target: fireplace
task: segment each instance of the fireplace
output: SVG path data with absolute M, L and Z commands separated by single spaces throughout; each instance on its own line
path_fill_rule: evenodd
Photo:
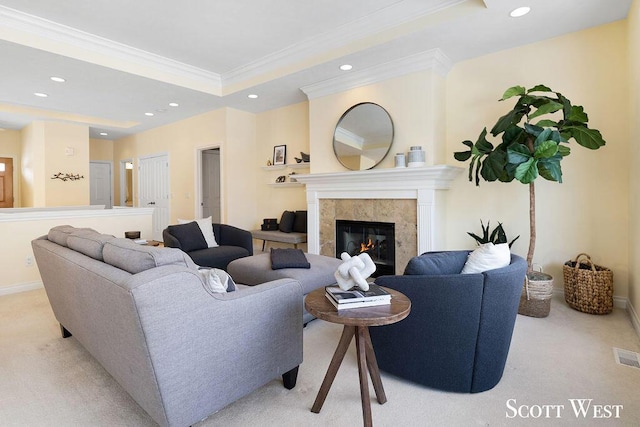
M 351 256 L 355 256 L 367 252 L 376 265 L 376 271 L 371 277 L 377 277 L 383 275 L 391 275 L 395 274 L 395 224 L 387 222 L 359 221 L 344 220 L 336 220 L 336 257 L 340 257 L 341 253 L 346 252 Z

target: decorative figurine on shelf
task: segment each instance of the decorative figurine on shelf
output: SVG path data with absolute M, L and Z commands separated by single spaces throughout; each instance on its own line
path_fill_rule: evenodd
M 309 163 L 310 161 L 310 155 L 302 152 L 300 152 L 301 156 L 301 158 L 295 157 L 293 158 L 295 159 L 297 163 Z
M 269 158 L 267 161 L 267 166 L 272 166 L 272 162 Z
M 343 290 L 348 290 L 356 286 L 358 286 L 361 290 L 366 291 L 369 289 L 369 285 L 366 280 L 369 277 L 375 272 L 376 268 L 375 264 L 367 253 L 362 253 L 356 256 L 352 257 L 344 251 L 341 255 L 342 263 L 334 274 L 334 276 L 339 286 Z
M 290 182 L 297 182 L 297 179 L 293 176 L 296 175 L 296 172 L 291 172 L 289 175 Z
M 286 176 L 283 175 L 278 177 L 277 178 L 275 182 L 278 183 L 284 183 L 286 179 Z

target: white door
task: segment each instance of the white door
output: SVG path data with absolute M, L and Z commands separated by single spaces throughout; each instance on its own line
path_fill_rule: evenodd
M 112 208 L 112 187 L 111 164 L 107 162 L 90 162 L 90 205 L 104 205 L 108 209 Z
M 211 216 L 214 223 L 221 223 L 220 178 L 220 153 L 219 149 L 210 149 L 202 152 L 202 217 L 206 217 Z
M 169 202 L 170 196 L 168 159 L 168 155 L 159 155 L 139 159 L 139 207 L 154 207 L 152 230 L 154 240 L 162 241 L 162 232 L 169 224 Z

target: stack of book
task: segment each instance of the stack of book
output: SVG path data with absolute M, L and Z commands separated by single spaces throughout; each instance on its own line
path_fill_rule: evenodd
M 364 291 L 357 288 L 353 288 L 347 291 L 343 290 L 338 286 L 329 286 L 325 287 L 325 294 L 327 298 L 338 310 L 359 308 L 390 304 L 391 300 L 391 295 L 381 287 L 374 283 L 370 283 L 368 291 Z

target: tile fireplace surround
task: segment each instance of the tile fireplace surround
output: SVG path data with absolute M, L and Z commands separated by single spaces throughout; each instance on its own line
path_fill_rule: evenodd
M 335 219 L 389 222 L 395 223 L 396 233 L 396 274 L 401 274 L 410 258 L 424 252 L 442 248 L 442 237 L 438 233 L 444 221 L 444 195 L 442 190 L 448 190 L 453 180 L 462 172 L 463 168 L 445 165 L 438 165 L 416 168 L 400 168 L 299 175 L 296 176 L 297 181 L 306 185 L 308 220 L 308 253 L 335 256 Z

